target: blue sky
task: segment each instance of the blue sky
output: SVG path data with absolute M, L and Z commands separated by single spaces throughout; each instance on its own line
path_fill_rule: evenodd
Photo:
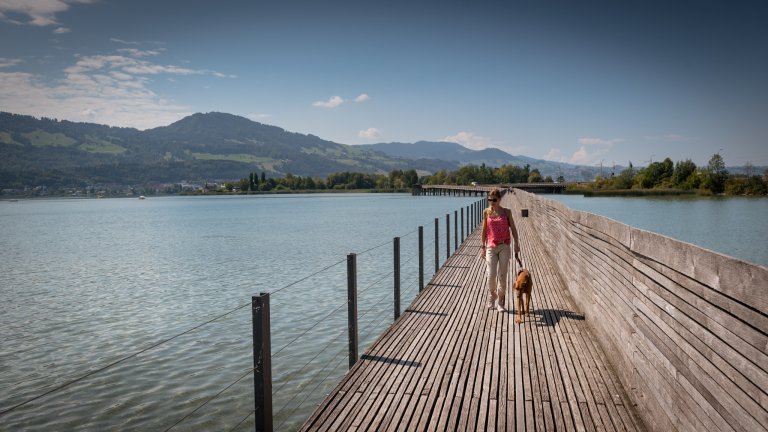
M 768 165 L 768 7 L 768 2 L 582 1 L 359 1 L 41 0 L 0 0 L 0 111 L 145 129 L 165 125 L 196 112 L 221 111 L 345 144 L 450 140 L 474 149 L 495 147 L 513 154 L 586 165 L 643 164 L 668 157 L 675 161 L 689 158 L 703 166 L 716 151 L 721 153 L 727 165 Z

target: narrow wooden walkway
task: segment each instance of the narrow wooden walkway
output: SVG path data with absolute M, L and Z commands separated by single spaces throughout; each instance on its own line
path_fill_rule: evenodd
M 587 320 L 577 313 L 556 269 L 524 218 L 516 218 L 521 237 L 524 261 L 535 279 L 530 318 L 522 325 L 514 324 L 513 295 L 507 295 L 508 313 L 485 309 L 485 264 L 479 257 L 479 230 L 475 230 L 397 321 L 372 346 L 304 424 L 302 430 L 476 431 L 489 430 L 528 431 L 622 431 L 645 430 L 599 346 L 590 334 Z

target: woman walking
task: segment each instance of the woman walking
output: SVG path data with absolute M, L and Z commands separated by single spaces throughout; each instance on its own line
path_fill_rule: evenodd
M 519 255 L 520 249 L 518 235 L 510 210 L 501 206 L 501 193 L 499 189 L 493 189 L 488 195 L 489 207 L 483 211 L 481 238 L 482 244 L 480 255 L 485 259 L 487 266 L 488 287 L 489 293 L 487 305 L 489 309 L 495 308 L 500 312 L 506 311 L 505 304 L 508 271 L 511 254 L 511 239 L 514 239 L 515 256 Z

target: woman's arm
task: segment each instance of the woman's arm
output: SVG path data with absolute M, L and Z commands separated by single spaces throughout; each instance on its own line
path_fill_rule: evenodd
M 486 239 L 486 215 L 487 209 L 484 209 L 482 213 L 482 218 L 481 239 L 481 250 L 480 255 L 483 256 L 485 255 Z

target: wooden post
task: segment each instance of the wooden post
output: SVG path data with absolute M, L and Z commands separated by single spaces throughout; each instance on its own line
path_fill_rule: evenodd
M 348 294 L 348 322 L 349 344 L 349 367 L 351 370 L 358 358 L 358 337 L 357 314 L 357 282 L 356 259 L 356 254 L 352 253 L 347 255 Z
M 252 297 L 253 354 L 254 366 L 254 390 L 255 404 L 254 408 L 255 422 L 255 430 L 272 432 L 273 428 L 272 397 L 271 356 L 269 293 L 260 293 L 260 295 Z
M 419 226 L 418 231 L 419 242 L 418 246 L 419 260 L 419 292 L 423 291 L 424 285 L 424 233 L 423 226 Z
M 435 253 L 434 257 L 435 267 L 435 274 L 438 272 L 439 268 L 439 219 L 435 218 L 434 222 L 435 242 Z
M 463 243 L 465 239 L 464 233 L 465 231 L 465 226 L 464 211 L 464 207 L 462 207 L 461 210 L 461 242 Z
M 458 248 L 459 243 L 458 230 L 459 223 L 458 216 L 458 210 L 454 210 L 454 250 L 455 252 Z
M 400 237 L 395 237 L 393 241 L 394 271 L 394 320 L 398 319 L 400 315 L 400 246 Z
M 446 258 L 447 260 L 450 256 L 450 214 L 446 214 Z
M 470 214 L 471 205 L 466 207 L 467 218 L 466 219 L 466 230 L 467 236 L 468 238 L 471 232 L 470 228 L 471 224 L 471 212 Z

